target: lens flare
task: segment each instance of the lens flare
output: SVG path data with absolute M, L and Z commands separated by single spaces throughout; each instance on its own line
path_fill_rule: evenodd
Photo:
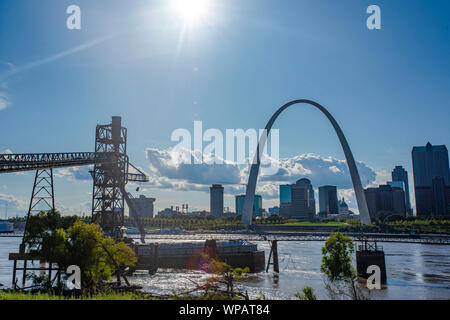
M 208 11 L 209 1 L 207 0 L 175 0 L 173 5 L 176 11 L 184 21 L 187 24 L 191 25 L 199 22 L 204 18 Z

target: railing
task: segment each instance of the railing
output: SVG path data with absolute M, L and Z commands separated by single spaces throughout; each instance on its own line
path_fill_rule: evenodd
M 145 239 L 154 240 L 203 240 L 214 239 L 219 241 L 224 240 L 269 241 L 273 240 L 284 241 L 326 241 L 330 234 L 319 233 L 321 234 L 301 234 L 297 235 L 291 234 L 287 235 L 283 234 L 262 234 L 240 233 L 231 234 L 221 233 L 200 233 L 198 234 L 147 234 Z M 435 237 L 413 238 L 400 237 L 396 238 L 383 235 L 377 236 L 373 234 L 366 239 L 370 241 L 403 243 L 434 244 L 450 245 L 450 236 L 446 237 Z M 356 242 L 360 239 L 359 236 L 348 234 L 352 239 L 352 240 Z M 138 238 L 138 235 L 127 235 L 127 237 L 134 238 Z M 377 245 L 377 249 L 382 250 L 382 247 Z
M 383 247 L 378 245 L 376 242 L 374 243 L 365 242 L 364 244 L 360 245 L 357 246 L 358 251 L 383 251 Z
M 146 234 L 145 239 L 154 240 L 201 240 L 214 239 L 219 241 L 222 240 L 235 240 L 258 241 L 276 240 L 283 241 L 326 241 L 330 234 L 319 233 L 321 234 L 303 234 L 295 235 L 291 234 L 287 235 L 281 234 L 262 234 L 240 233 L 198 233 L 196 234 Z M 431 237 L 432 236 L 410 238 L 404 237 L 391 237 L 381 234 L 378 237 L 375 233 L 366 239 L 369 241 L 401 243 L 433 244 L 450 245 L 450 236 L 445 237 L 441 236 Z M 0 234 L 0 237 L 22 237 L 23 233 L 15 233 L 13 234 Z M 351 234 L 347 234 L 355 242 L 360 241 L 360 237 Z M 140 238 L 140 234 L 128 234 L 127 237 L 132 238 Z M 378 249 L 382 248 L 381 246 L 377 246 Z

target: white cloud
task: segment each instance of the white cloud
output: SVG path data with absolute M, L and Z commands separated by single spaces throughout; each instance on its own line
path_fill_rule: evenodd
M 347 189 L 352 187 L 350 175 L 346 161 L 335 159 L 331 157 L 326 158 L 315 154 L 303 154 L 289 158 L 280 159 L 280 169 L 276 175 L 263 176 L 259 179 L 262 181 L 270 181 L 288 183 L 293 183 L 297 180 L 305 177 L 311 180 L 314 187 L 325 185 L 335 185 L 339 188 Z M 357 165 L 363 186 L 376 180 L 376 172 L 365 164 L 357 160 Z
M 81 166 L 79 167 L 71 167 L 67 168 L 57 169 L 55 174 L 54 175 L 55 177 L 62 178 L 66 177 L 72 180 L 88 181 L 92 180 L 92 178 L 89 172 L 91 166 Z
M 214 183 L 229 184 L 236 184 L 240 183 L 240 172 L 239 167 L 236 163 L 228 162 L 223 159 L 217 159 L 224 164 L 216 164 L 218 163 L 208 164 L 204 163 L 200 164 L 195 164 L 195 159 L 199 159 L 201 153 L 185 150 L 181 151 L 167 150 L 160 150 L 153 148 L 146 149 L 148 159 L 150 163 L 150 169 L 153 174 L 158 177 L 164 177 L 170 179 L 182 181 L 189 184 L 194 184 L 209 185 Z M 204 160 L 209 161 L 212 157 L 209 155 L 204 155 Z M 191 162 L 192 164 L 186 163 Z
M 338 173 L 342 171 L 337 167 L 335 166 L 330 166 L 329 169 L 331 171 L 334 173 Z
M 86 215 L 90 215 L 91 209 L 91 203 L 86 201 L 82 202 L 77 206 L 72 206 L 64 205 L 65 201 L 56 201 L 55 204 L 55 209 L 61 213 L 64 216 L 82 215 L 83 212 Z
M 172 191 L 191 191 L 208 192 L 211 184 L 222 184 L 225 188 L 225 193 L 229 195 L 244 194 L 248 176 L 248 166 L 239 166 L 235 163 L 219 159 L 225 164 L 187 164 L 188 160 L 198 160 L 201 155 L 199 152 L 166 150 L 161 150 L 154 148 L 147 148 L 146 152 L 149 163 L 148 171 L 149 183 L 145 185 L 145 189 L 156 189 Z M 312 154 L 303 154 L 289 158 L 279 159 L 280 169 L 276 175 L 265 175 L 261 172 L 256 192 L 266 200 L 276 202 L 279 196 L 279 184 L 295 183 L 298 179 L 306 177 L 311 180 L 315 189 L 323 185 L 337 185 L 340 198 L 344 197 L 352 210 L 356 212 L 355 208 L 357 207 L 352 184 L 346 161 Z M 362 162 L 357 162 L 358 169 L 363 185 L 372 185 L 381 181 L 386 178 L 387 172 L 377 172 Z M 89 173 L 89 167 L 76 167 L 70 168 L 58 169 L 55 176 L 62 178 L 66 177 L 74 180 L 91 181 L 92 179 Z M 212 160 L 210 155 L 203 155 L 204 159 Z M 145 172 L 141 167 L 141 171 Z
M 0 91 L 0 111 L 6 109 L 9 104 L 10 106 L 10 101 L 5 92 Z
M 8 212 L 11 208 L 11 211 L 24 211 L 28 209 L 27 206 L 26 201 L 23 200 L 9 194 L 0 193 L 0 202 L 8 204 Z
M 12 154 L 13 153 L 10 149 L 6 149 L 1 152 L 3 154 Z
M 179 152 L 171 150 L 160 150 L 150 147 L 147 151 L 147 157 L 150 163 L 150 188 L 165 189 L 172 189 L 178 191 L 200 191 L 209 192 L 209 186 L 216 183 L 224 185 L 226 193 L 231 194 L 246 193 L 243 184 L 246 184 L 248 177 L 248 166 L 240 167 L 234 163 L 218 164 L 187 164 L 182 162 L 188 159 L 194 159 L 200 155 L 189 151 Z M 315 188 L 326 184 L 336 185 L 345 197 L 351 203 L 354 195 L 349 192 L 353 192 L 351 179 L 346 161 L 335 159 L 331 157 L 326 158 L 313 154 L 304 154 L 289 158 L 279 159 L 280 169 L 275 175 L 268 175 L 260 174 L 259 181 L 256 192 L 266 199 L 276 199 L 279 195 L 279 184 L 292 183 L 301 178 L 307 177 L 311 180 Z M 375 181 L 377 173 L 362 162 L 356 162 L 364 185 Z
M 14 70 L 14 65 L 10 63 L 1 61 L 0 62 L 0 111 L 6 109 L 11 103 L 6 91 L 8 87 L 8 83 L 6 81 L 2 80 L 2 76 L 4 73 L 11 72 Z
M 349 207 L 349 209 L 357 213 L 359 212 L 357 205 L 355 194 L 355 193 L 352 187 L 348 189 L 338 189 L 338 198 L 340 201 L 343 197 L 345 200 L 345 201 Z
M 392 176 L 391 172 L 385 171 L 387 170 L 376 171 L 376 178 L 373 182 L 368 185 L 368 187 L 378 187 L 379 185 L 386 184 L 388 180 L 389 181 L 392 181 Z

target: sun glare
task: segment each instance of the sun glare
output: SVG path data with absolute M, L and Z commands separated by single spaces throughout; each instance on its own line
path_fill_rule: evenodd
M 209 0 L 174 0 L 174 8 L 186 24 L 192 25 L 192 24 L 200 22 L 204 18 L 207 13 L 208 9 L 208 4 Z

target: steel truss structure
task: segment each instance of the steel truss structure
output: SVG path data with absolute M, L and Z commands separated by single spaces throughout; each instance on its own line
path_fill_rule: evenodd
M 93 179 L 92 210 L 92 215 L 93 221 L 101 225 L 104 232 L 116 238 L 121 237 L 121 230 L 124 220 L 124 197 L 123 190 L 127 182 L 128 164 L 128 158 L 126 154 L 127 140 L 127 129 L 121 126 L 121 121 L 120 117 L 113 117 L 111 125 L 96 125 L 95 150 L 96 153 L 109 153 L 115 161 L 112 163 L 104 163 L 96 164 L 91 172 Z
M 331 233 L 316 233 L 312 232 L 308 233 L 267 233 L 263 234 L 253 233 L 207 233 L 185 234 L 147 234 L 146 238 L 153 241 L 158 240 L 173 240 L 196 241 L 214 239 L 218 241 L 236 240 L 257 241 L 271 241 L 275 240 L 280 241 L 326 241 L 329 237 Z M 450 236 L 442 235 L 422 235 L 419 237 L 413 237 L 408 235 L 396 234 L 369 234 L 364 236 L 368 241 L 371 241 L 401 243 L 414 243 L 427 244 L 450 245 Z M 361 241 L 361 234 L 347 233 L 343 233 L 350 237 L 355 241 Z M 137 238 L 137 235 L 127 235 L 127 237 L 133 238 Z
M 28 219 L 32 214 L 38 213 L 41 211 L 55 210 L 54 186 L 53 181 L 53 170 L 51 167 L 50 169 L 36 170 L 36 172 L 28 211 L 27 216 L 25 227 L 25 232 L 27 227 Z
M 0 173 L 4 173 L 35 170 L 68 167 L 76 166 L 91 165 L 99 163 L 104 163 L 111 162 L 110 154 L 106 153 L 84 152 L 71 152 L 69 153 L 50 153 L 18 154 L 0 154 Z
M 90 165 L 94 165 L 90 172 L 93 178 L 92 213 L 92 220 L 99 224 L 104 232 L 116 238 L 121 238 L 124 218 L 124 199 L 130 209 L 130 215 L 134 218 L 139 229 L 143 231 L 138 221 L 136 212 L 130 199 L 132 196 L 126 193 L 125 186 L 129 181 L 140 182 L 147 182 L 148 178 L 142 171 L 129 163 L 129 159 L 126 153 L 127 139 L 127 129 L 121 126 L 121 117 L 112 117 L 112 123 L 107 125 L 96 125 L 95 152 L 44 153 L 8 154 L 0 154 L 0 173 L 5 173 L 36 170 L 36 174 L 27 217 L 38 211 L 55 209 L 53 178 L 53 168 L 59 168 Z

